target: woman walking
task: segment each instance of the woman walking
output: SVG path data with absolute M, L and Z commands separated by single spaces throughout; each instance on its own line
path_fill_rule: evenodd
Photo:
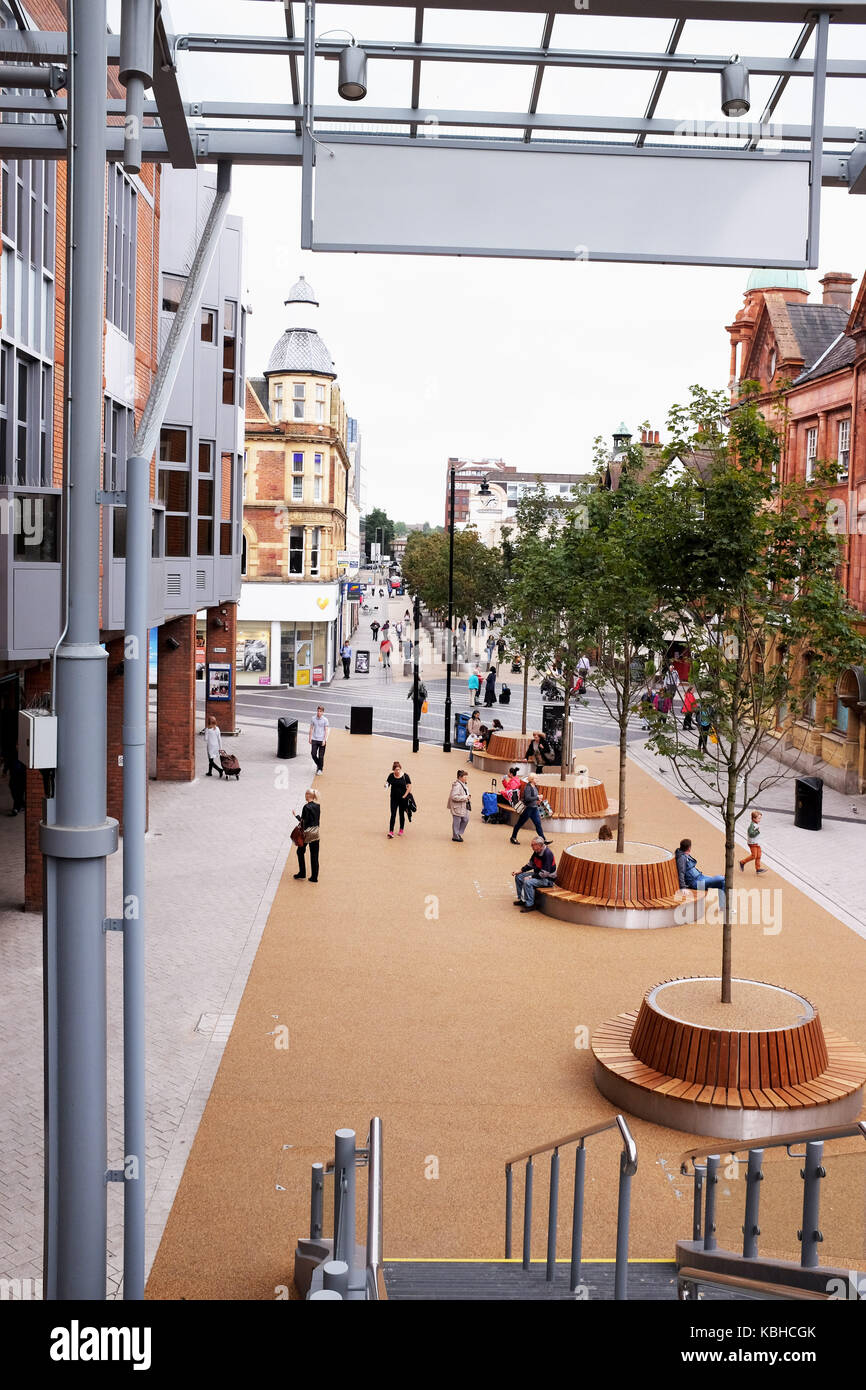
M 447 803 L 447 807 L 452 817 L 452 842 L 463 842 L 463 834 L 468 825 L 471 808 L 470 793 L 466 771 L 461 769 L 457 772 L 457 777 L 451 788 Z
M 515 826 L 510 839 L 511 844 L 518 844 L 517 836 L 521 828 L 530 819 L 545 844 L 553 843 L 544 836 L 539 809 L 540 795 L 536 782 L 535 774 L 530 774 L 523 789 L 523 797 L 524 809 Z
M 496 667 L 491 667 L 486 677 L 484 702 L 486 709 L 495 706 L 496 702 Z
M 407 804 L 411 789 L 411 781 L 408 774 L 404 774 L 400 763 L 395 761 L 385 784 L 390 790 L 390 820 L 388 834 L 388 838 L 394 838 L 394 830 L 398 812 L 400 821 L 399 835 L 403 837 L 407 808 Z
M 222 780 L 223 772 L 219 759 L 222 747 L 221 733 L 214 716 L 208 716 L 205 734 L 206 749 L 208 758 L 208 769 L 206 776 L 210 777 L 215 769 Z
M 299 823 L 296 832 L 300 830 L 303 836 L 303 844 L 296 843 L 299 868 L 299 872 L 294 875 L 295 879 L 306 879 L 306 849 L 309 845 L 311 873 L 309 880 L 312 884 L 318 881 L 319 863 L 319 832 L 321 808 L 319 803 L 317 790 L 309 789 L 305 793 L 305 803 L 299 815 L 295 813 Z

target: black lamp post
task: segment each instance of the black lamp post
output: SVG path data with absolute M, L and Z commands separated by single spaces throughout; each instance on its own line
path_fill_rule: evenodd
M 413 735 L 412 750 L 414 754 L 419 752 L 419 730 L 420 708 L 421 702 L 419 696 L 419 644 L 421 613 L 420 600 L 416 593 L 414 600 L 414 637 L 413 656 L 414 660 L 413 675 Z
M 447 639 L 448 645 L 446 690 L 443 751 L 447 753 L 451 752 L 451 714 L 452 706 L 451 691 L 453 656 L 453 573 L 455 517 L 455 488 L 456 470 L 453 465 L 450 469 L 450 515 L 449 538 L 449 586 Z

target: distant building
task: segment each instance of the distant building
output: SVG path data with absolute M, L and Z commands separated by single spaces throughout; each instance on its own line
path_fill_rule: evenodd
M 358 604 L 345 603 L 338 568 L 338 554 L 347 549 L 349 519 L 357 505 L 352 490 L 352 448 L 359 448 L 359 435 L 350 445 L 350 426 L 331 356 L 315 327 L 318 300 L 302 275 L 285 300 L 289 324 L 272 350 L 264 376 L 248 378 L 246 393 L 244 519 L 244 576 L 238 618 L 237 684 L 303 686 L 329 682 L 334 675 L 339 647 L 356 625 Z
M 458 530 L 473 525 L 486 545 L 495 546 L 501 542 L 503 530 L 516 524 L 517 509 L 521 500 L 541 486 L 551 500 L 569 500 L 575 485 L 588 484 L 594 480 L 591 474 L 520 471 L 500 459 L 464 460 L 451 458 L 446 465 L 445 504 L 445 529 L 450 525 L 450 470 L 455 466 L 455 525 Z M 482 494 L 480 490 L 486 481 L 490 494 Z

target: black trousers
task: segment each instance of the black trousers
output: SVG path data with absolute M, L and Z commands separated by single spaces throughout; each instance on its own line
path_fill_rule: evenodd
M 405 823 L 405 799 L 401 797 L 397 800 L 392 799 L 391 804 L 389 830 L 393 832 L 397 816 L 399 812 L 400 829 L 403 830 Z
M 299 866 L 299 872 L 301 876 L 306 877 L 306 866 L 305 855 L 308 847 L 310 852 L 311 881 L 318 880 L 319 864 L 319 840 L 314 840 L 307 845 L 297 848 L 297 854 Z
M 351 658 L 347 657 L 342 658 L 344 675 L 345 680 L 350 678 L 350 670 Z
M 318 770 L 322 771 L 325 755 L 326 745 L 325 741 L 311 740 L 311 756 Z
M 212 775 L 212 770 L 216 770 L 222 779 L 223 771 L 221 765 L 209 757 L 208 763 L 209 763 L 207 775 Z

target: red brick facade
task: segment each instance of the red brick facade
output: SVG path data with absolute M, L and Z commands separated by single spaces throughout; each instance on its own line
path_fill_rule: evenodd
M 192 614 L 176 618 L 158 630 L 157 703 L 157 776 L 160 780 L 191 781 L 195 779 L 195 649 L 196 617 Z
M 237 604 L 227 603 L 207 610 L 206 619 L 206 663 L 228 663 L 231 668 L 231 701 L 212 701 L 206 698 L 205 717 L 213 715 L 223 733 L 235 733 L 236 721 L 235 657 L 237 645 Z

